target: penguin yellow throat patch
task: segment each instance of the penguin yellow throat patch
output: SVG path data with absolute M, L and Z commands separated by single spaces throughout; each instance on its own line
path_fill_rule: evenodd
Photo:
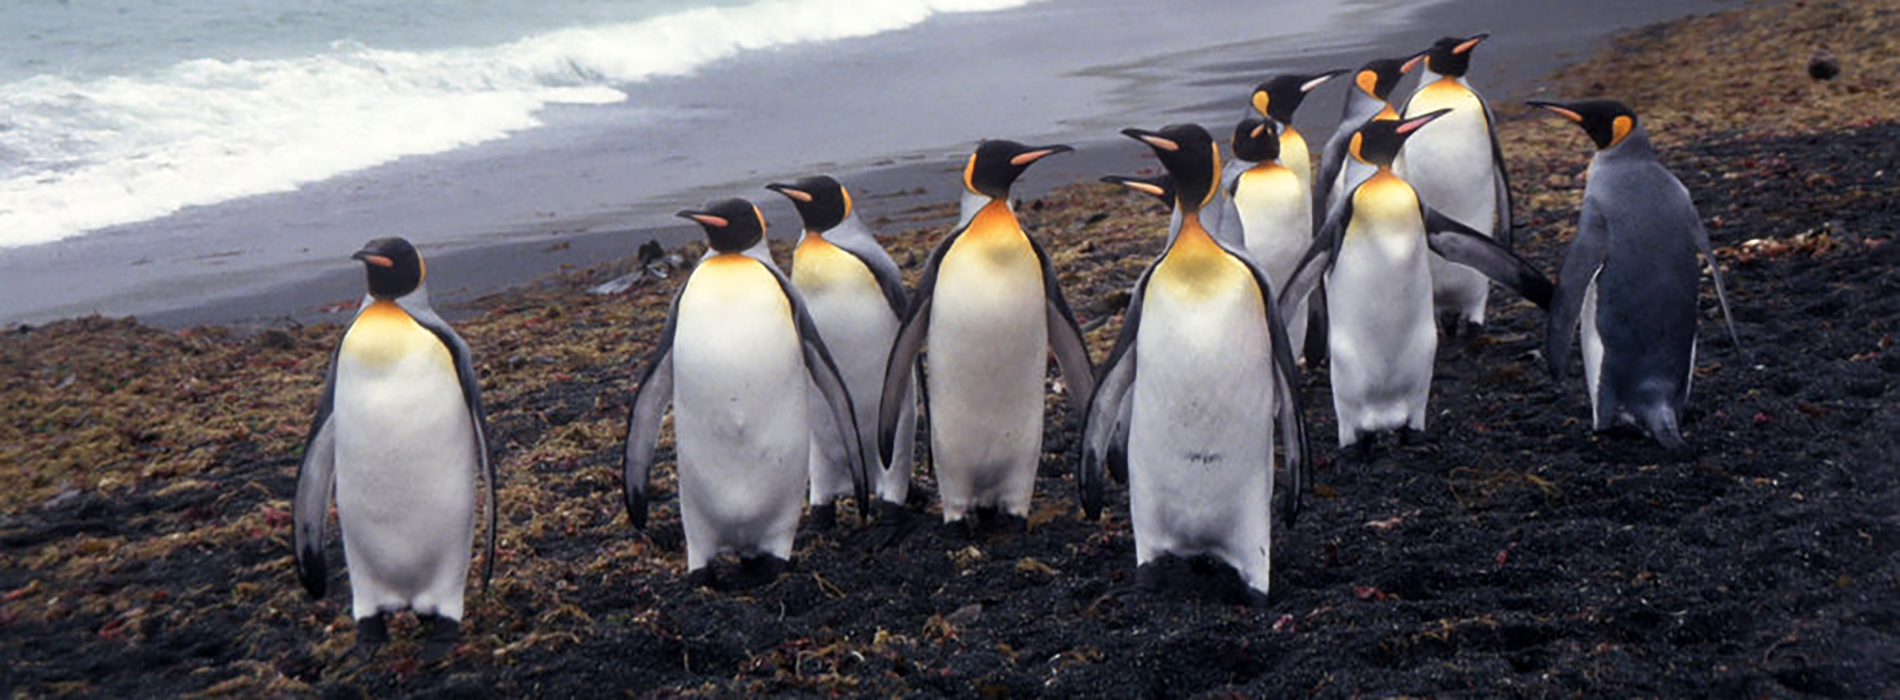
M 791 280 L 802 291 L 810 295 L 821 294 L 834 287 L 859 282 L 875 285 L 874 280 L 864 266 L 855 256 L 823 238 L 821 234 L 808 232 L 794 251 Z
M 1183 217 L 1181 230 L 1152 275 L 1149 284 L 1155 291 L 1179 298 L 1202 299 L 1251 280 L 1251 274 L 1244 265 L 1221 249 L 1201 224 L 1197 213 L 1191 213 Z
M 1355 191 L 1353 202 L 1353 221 L 1346 232 L 1350 236 L 1362 230 L 1361 224 L 1372 224 L 1371 231 L 1423 231 L 1422 214 L 1416 192 L 1410 185 L 1393 173 L 1389 167 L 1383 167 Z M 1408 227 L 1379 225 L 1388 222 L 1404 222 L 1408 220 L 1418 223 Z
M 444 367 L 452 367 L 452 361 L 445 347 L 433 333 L 419 324 L 405 311 L 392 301 L 377 300 L 360 312 L 347 331 L 340 350 L 341 354 L 353 362 L 372 367 L 388 367 L 419 353 L 428 353 Z
M 1380 112 L 1373 117 L 1373 121 L 1397 121 L 1400 117 L 1399 113 L 1387 101 L 1384 105 Z
M 952 248 L 965 253 L 977 253 L 981 258 L 989 260 L 998 265 L 1009 265 L 1019 261 L 1026 253 L 1033 260 L 1033 252 L 1017 218 L 1003 200 L 993 200 L 978 211 Z
M 1407 112 L 1414 115 L 1421 114 L 1445 108 L 1457 109 L 1477 106 L 1478 100 L 1476 95 L 1457 79 L 1450 76 L 1444 76 L 1420 89 L 1407 107 Z

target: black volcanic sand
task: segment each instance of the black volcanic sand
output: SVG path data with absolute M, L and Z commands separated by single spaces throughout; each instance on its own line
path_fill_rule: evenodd
M 615 501 L 618 445 L 609 440 L 568 461 L 536 463 L 534 473 L 576 474 L 565 496 L 594 503 L 561 528 L 515 536 L 529 515 L 508 509 L 502 578 L 488 600 L 473 603 L 468 644 L 447 664 L 422 665 L 414 641 L 397 641 L 370 664 L 350 660 L 343 594 L 315 604 L 292 590 L 283 497 L 292 491 L 295 457 L 237 443 L 217 453 L 207 487 L 170 495 L 161 479 L 124 492 L 70 492 L 0 519 L 0 588 L 6 600 L 0 685 L 17 693 L 163 696 L 198 691 L 442 696 L 659 694 L 1186 695 L 1217 691 L 1247 695 L 1562 694 L 1870 697 L 1900 691 L 1900 463 L 1891 398 L 1900 370 L 1889 327 L 1900 314 L 1895 178 L 1900 124 L 1777 140 L 1717 140 L 1671 153 L 1723 248 L 1745 353 L 1720 334 L 1707 292 L 1693 405 L 1683 423 L 1697 456 L 1676 462 L 1639 436 L 1591 436 L 1578 376 L 1559 388 L 1542 374 L 1540 315 L 1526 304 L 1496 298 L 1497 319 L 1482 339 L 1441 343 L 1428 445 L 1387 448 L 1371 465 L 1349 469 L 1333 464 L 1330 398 L 1322 376 L 1307 378 L 1307 413 L 1322 459 L 1309 510 L 1294 528 L 1276 532 L 1271 606 L 1254 610 L 1230 603 L 1232 572 L 1177 572 L 1198 590 L 1130 596 L 1134 553 L 1124 505 L 1098 524 L 1078 520 L 1066 471 L 1073 434 L 1054 410 L 1031 532 L 976 537 L 934 522 L 935 511 L 898 547 L 870 555 L 858 529 L 802 535 L 793 572 L 756 588 L 729 592 L 689 588 L 678 571 L 629 565 L 575 567 L 536 585 L 505 585 L 510 568 L 630 551 L 679 558 L 674 494 L 660 493 L 651 541 L 629 531 Z M 606 362 L 496 405 L 495 441 L 505 453 L 552 438 L 594 416 L 623 416 L 630 367 Z M 1158 242 L 1151 238 L 1114 246 L 1082 244 L 1080 264 L 1116 262 L 1069 293 L 1085 317 L 1109 307 Z M 63 556 L 230 522 L 226 514 L 263 513 L 227 539 L 76 570 Z M 1574 205 L 1529 212 L 1530 254 L 1553 270 L 1552 224 L 1574 220 Z M 1037 201 L 1025 208 L 1046 237 L 1090 236 L 1093 223 L 1039 218 Z M 1049 197 L 1052 212 L 1068 197 L 1117 197 L 1103 187 L 1071 187 Z M 138 327 L 97 320 L 22 335 Z M 321 342 L 329 331 L 261 342 Z M 268 610 L 244 600 L 270 590 Z

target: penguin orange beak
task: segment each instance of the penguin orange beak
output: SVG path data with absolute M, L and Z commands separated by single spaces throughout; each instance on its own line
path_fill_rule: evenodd
M 1434 120 L 1453 111 L 1448 108 L 1434 111 L 1401 122 L 1395 129 L 1400 136 L 1407 136 Z
M 1161 136 L 1153 132 L 1136 128 L 1127 128 L 1120 131 L 1124 135 L 1139 140 L 1156 149 L 1173 152 L 1180 150 L 1180 145 L 1176 141 Z
M 1452 49 L 1452 53 L 1461 55 L 1470 51 L 1483 41 L 1488 38 L 1488 33 L 1481 33 L 1462 42 Z
M 723 228 L 731 224 L 726 218 L 704 212 L 687 210 L 676 213 L 676 216 L 694 221 L 703 225 L 719 228 Z
M 393 267 L 394 263 L 389 257 L 371 252 L 366 250 L 356 252 L 352 255 L 352 259 L 361 261 L 374 266 L 385 268 L 389 268 Z
M 1102 176 L 1099 181 L 1111 184 L 1116 184 L 1158 197 L 1165 195 L 1165 190 L 1155 183 L 1139 178 L 1116 175 Z
M 1582 115 L 1560 103 L 1545 101 L 1532 100 L 1525 103 L 1529 106 L 1542 108 L 1559 115 L 1575 123 L 1582 123 L 1583 119 Z
M 799 202 L 806 203 L 813 201 L 813 196 L 809 193 L 794 186 L 780 183 L 766 184 L 766 188 Z
M 1349 69 L 1334 69 L 1317 74 L 1300 85 L 1300 92 L 1307 93 L 1319 87 L 1333 78 L 1345 73 L 1349 72 Z
M 1427 59 L 1429 51 L 1422 51 L 1412 57 L 1404 63 L 1400 70 L 1401 74 L 1408 74 L 1414 70 L 1419 64 Z
M 1021 168 L 1048 156 L 1072 151 L 1074 149 L 1067 145 L 1049 145 L 1051 146 L 1038 147 L 1013 156 L 1010 160 L 1011 165 Z

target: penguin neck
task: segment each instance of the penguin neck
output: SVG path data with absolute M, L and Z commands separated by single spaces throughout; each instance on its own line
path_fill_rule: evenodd
M 1654 148 L 1643 128 L 1639 126 L 1633 129 L 1611 148 L 1599 150 L 1592 160 L 1614 160 L 1624 158 L 1654 159 L 1656 155 Z
M 1350 92 L 1345 104 L 1342 125 L 1359 125 L 1379 114 L 1382 110 L 1391 108 L 1387 101 L 1355 88 Z
M 968 226 L 977 214 L 989 206 L 1000 202 L 1007 207 L 1007 200 L 1001 200 L 965 189 L 962 194 L 959 201 L 959 220 L 957 228 L 964 228 Z
M 1211 252 L 1209 248 L 1218 248 L 1211 235 L 1202 224 L 1198 209 L 1183 209 L 1181 204 L 1177 204 L 1176 211 L 1180 213 L 1180 223 L 1168 246 L 1166 257 L 1173 257 L 1177 255 L 1194 255 L 1206 252 Z
M 985 197 L 980 197 L 985 201 L 974 208 L 974 212 L 966 210 L 963 229 L 966 236 L 981 237 L 1011 232 L 1021 235 L 1020 224 L 1007 201 Z M 966 197 L 964 203 L 966 207 L 970 205 L 970 198 Z

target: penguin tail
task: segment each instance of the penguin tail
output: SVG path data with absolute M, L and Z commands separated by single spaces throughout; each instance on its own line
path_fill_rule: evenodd
M 1675 409 L 1665 404 L 1659 403 L 1644 413 L 1643 420 L 1650 435 L 1672 455 L 1678 457 L 1685 457 L 1693 453 L 1693 448 L 1681 437 Z

